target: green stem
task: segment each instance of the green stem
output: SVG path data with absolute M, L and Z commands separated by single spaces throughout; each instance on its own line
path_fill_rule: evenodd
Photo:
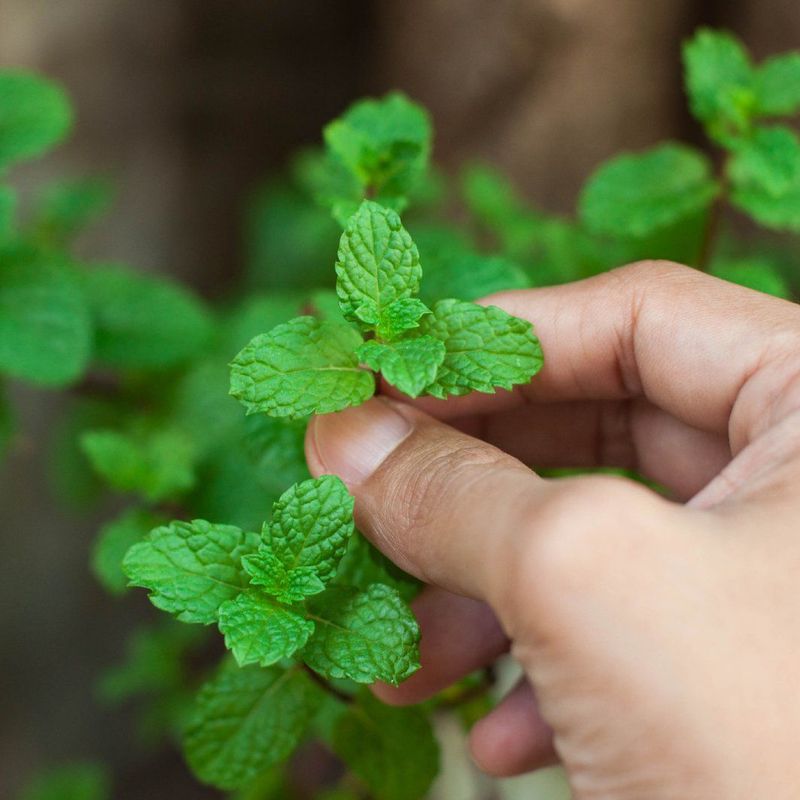
M 720 189 L 711 206 L 701 242 L 697 259 L 696 266 L 700 271 L 707 272 L 710 266 L 715 250 L 720 231 L 723 211 L 728 198 L 729 190 L 729 181 L 728 170 L 729 158 L 725 157 L 721 163 L 717 176 Z

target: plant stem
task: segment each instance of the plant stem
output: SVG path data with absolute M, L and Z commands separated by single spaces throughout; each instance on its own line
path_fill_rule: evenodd
M 729 188 L 728 165 L 730 159 L 726 156 L 722 161 L 717 176 L 720 189 L 711 206 L 699 250 L 696 266 L 700 271 L 707 272 L 710 266 L 719 234 L 724 206 L 728 198 Z
M 119 396 L 120 388 L 118 380 L 113 377 L 96 374 L 88 374 L 79 383 L 69 388 L 70 393 L 78 396 L 96 398 L 106 398 L 115 399 Z
M 302 667 L 312 680 L 325 691 L 341 702 L 350 705 L 355 702 L 352 696 L 340 690 L 305 664 Z

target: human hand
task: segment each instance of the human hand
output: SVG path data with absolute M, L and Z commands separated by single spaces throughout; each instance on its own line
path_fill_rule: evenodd
M 305 446 L 312 472 L 340 474 L 355 495 L 359 529 L 400 566 L 430 584 L 414 605 L 422 628 L 422 670 L 398 688 L 375 687 L 387 703 L 419 702 L 511 649 L 527 677 L 471 731 L 474 759 L 489 773 L 510 776 L 560 759 L 577 799 L 800 798 L 800 764 L 795 747 L 800 733 L 800 534 L 800 309 L 793 304 L 755 293 L 676 265 L 645 262 L 572 285 L 497 295 L 490 302 L 536 323 L 547 361 L 539 376 L 516 392 L 417 402 L 415 407 L 381 399 L 312 421 Z M 672 502 L 634 482 L 601 474 L 546 481 L 525 466 L 624 466 L 666 486 L 680 502 Z

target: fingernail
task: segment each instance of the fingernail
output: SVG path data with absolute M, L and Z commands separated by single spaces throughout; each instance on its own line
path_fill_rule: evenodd
M 313 440 L 317 457 L 326 472 L 338 475 L 349 485 L 356 485 L 370 476 L 411 431 L 411 423 L 393 407 L 390 401 L 380 398 L 373 398 L 364 405 L 317 417 L 313 423 Z

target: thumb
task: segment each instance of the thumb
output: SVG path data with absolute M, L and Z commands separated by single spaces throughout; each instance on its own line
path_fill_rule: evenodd
M 406 405 L 384 398 L 374 398 L 364 405 L 312 419 L 306 438 L 306 455 L 312 474 L 337 473 L 356 497 L 356 520 L 360 530 L 400 567 L 425 581 L 474 598 L 489 599 L 507 553 L 513 552 L 510 541 L 528 526 L 532 506 L 547 484 L 517 460 L 490 445 L 459 432 Z

